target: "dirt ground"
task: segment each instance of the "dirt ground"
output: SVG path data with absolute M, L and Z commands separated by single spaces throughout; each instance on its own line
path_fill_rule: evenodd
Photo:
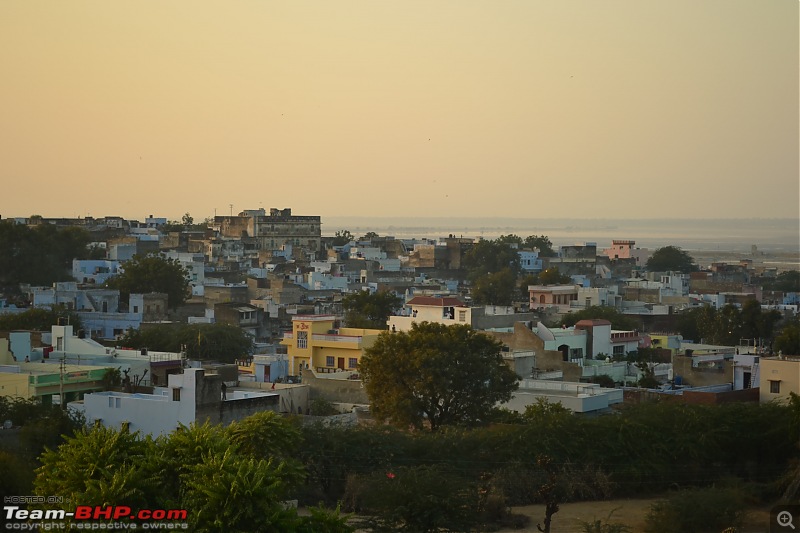
M 551 526 L 552 533 L 583 533 L 582 523 L 597 520 L 622 523 L 628 525 L 636 533 L 644 531 L 645 518 L 651 506 L 658 499 L 645 499 L 637 500 L 619 499 L 606 501 L 584 502 L 562 504 L 559 512 L 554 515 Z M 532 505 L 520 507 L 514 507 L 512 512 L 527 515 L 532 519 L 525 529 L 503 529 L 500 533 L 525 532 L 538 532 L 536 523 L 542 523 L 544 516 L 544 505 Z M 769 518 L 769 509 L 750 509 L 743 533 L 764 533 L 768 530 Z M 608 521 L 608 516 L 613 510 L 612 518 Z

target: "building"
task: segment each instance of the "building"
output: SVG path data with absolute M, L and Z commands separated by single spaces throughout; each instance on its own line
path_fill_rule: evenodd
M 321 250 L 321 220 L 319 216 L 293 216 L 290 208 L 284 209 L 271 208 L 269 215 L 263 209 L 243 211 L 237 216 L 215 216 L 215 227 L 225 237 L 239 238 L 248 237 L 255 239 L 257 250 L 276 250 L 287 244 L 313 252 Z
M 167 387 L 156 387 L 153 394 L 129 393 L 110 391 L 84 395 L 83 404 L 70 404 L 70 408 L 83 412 L 88 423 L 100 423 L 108 427 L 121 427 L 147 435 L 155 436 L 168 434 L 182 425 L 187 426 L 193 423 L 229 424 L 262 411 L 279 411 L 280 394 L 271 392 L 262 392 L 258 390 L 228 389 L 224 384 L 220 375 L 206 373 L 205 369 L 189 368 L 182 373 L 170 375 Z
M 85 260 L 73 259 L 72 275 L 79 283 L 102 285 L 110 278 L 120 273 L 120 262 L 112 260 Z
M 591 413 L 600 413 L 608 411 L 612 405 L 623 403 L 623 389 L 604 388 L 596 384 L 560 381 L 529 379 L 523 379 L 520 383 L 518 390 L 514 392 L 511 400 L 501 406 L 510 410 L 523 413 L 528 405 L 536 405 L 539 399 L 544 399 L 550 403 L 558 403 L 574 413 L 586 414 Z
M 792 357 L 781 356 L 777 357 L 760 358 L 759 362 L 760 370 L 759 386 L 760 390 L 760 402 L 767 402 L 771 401 L 788 402 L 791 393 L 800 394 L 800 357 Z
M 292 318 L 292 333 L 284 333 L 284 338 L 281 344 L 287 347 L 291 375 L 300 375 L 303 369 L 312 368 L 319 374 L 357 370 L 364 350 L 372 345 L 382 331 L 380 330 L 353 328 L 338 328 L 338 319 L 332 315 L 300 315 Z
M 467 307 L 462 301 L 454 297 L 415 296 L 405 304 L 405 316 L 391 316 L 387 323 L 391 331 L 410 331 L 412 323 L 425 321 L 447 325 L 463 324 L 472 326 L 472 308 Z
M 530 310 L 536 310 L 555 309 L 561 313 L 569 312 L 572 302 L 578 301 L 578 286 L 570 284 L 568 285 L 532 285 L 528 287 L 530 302 Z

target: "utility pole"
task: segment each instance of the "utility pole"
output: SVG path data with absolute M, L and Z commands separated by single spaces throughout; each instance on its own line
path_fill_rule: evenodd
M 64 394 L 64 380 L 65 360 L 65 356 L 61 357 L 59 365 L 60 373 L 60 399 L 61 409 L 64 410 L 66 409 Z

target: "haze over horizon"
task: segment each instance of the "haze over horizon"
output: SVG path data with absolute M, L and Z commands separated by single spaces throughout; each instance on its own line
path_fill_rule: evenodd
M 36 0 L 6 0 L 0 4 L 0 184 L 0 216 L 119 216 L 140 220 L 150 214 L 178 220 L 187 211 L 197 219 L 246 209 L 291 207 L 296 215 L 387 217 L 466 217 L 611 219 L 800 219 L 800 39 L 797 1 L 713 0 L 608 1 L 544 0 L 405 2 L 256 2 L 224 4 L 202 0 L 144 4 L 80 0 L 61 4 Z

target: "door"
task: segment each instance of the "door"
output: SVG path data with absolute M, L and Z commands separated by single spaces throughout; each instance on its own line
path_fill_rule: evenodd
M 344 357 L 341 357 L 337 358 L 337 365 L 338 369 L 344 370 L 345 368 L 345 359 Z

